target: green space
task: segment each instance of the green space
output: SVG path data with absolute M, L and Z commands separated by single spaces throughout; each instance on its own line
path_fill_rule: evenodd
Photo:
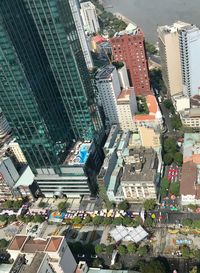
M 168 195 L 169 194 L 171 194 L 177 196 L 179 195 L 180 185 L 180 183 L 178 182 L 170 183 L 168 179 L 166 178 L 162 178 L 160 184 L 160 193 L 162 197 L 164 197 Z
M 103 6 L 99 2 L 99 0 L 91 0 L 91 2 L 95 5 L 97 9 L 97 13 L 100 21 L 100 25 L 101 29 L 100 34 L 104 33 L 103 32 L 103 31 L 107 31 L 109 35 L 109 37 L 113 37 L 115 33 L 125 29 L 127 25 L 123 20 L 119 19 L 112 13 L 105 10 Z
M 137 104 L 138 110 L 137 114 L 149 114 L 149 110 L 146 102 L 146 98 L 144 97 L 136 97 Z
M 151 85 L 154 89 L 158 90 L 159 93 L 166 93 L 166 88 L 162 77 L 162 73 L 161 69 L 155 68 L 151 70 L 150 69 L 149 74 Z
M 164 150 L 163 159 L 165 165 L 169 165 L 173 162 L 177 164 L 178 166 L 182 166 L 183 159 L 183 155 L 182 154 L 179 150 L 180 150 L 178 146 L 175 138 L 171 137 L 166 137 L 164 140 L 163 146 Z
M 146 50 L 149 54 L 153 55 L 157 53 L 157 51 L 156 47 L 152 44 L 146 41 L 145 42 L 145 46 Z

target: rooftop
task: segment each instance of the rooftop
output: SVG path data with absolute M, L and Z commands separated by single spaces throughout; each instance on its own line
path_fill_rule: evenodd
M 112 65 L 108 65 L 104 67 L 97 73 L 96 78 L 97 79 L 110 79 L 111 75 L 116 68 Z
M 190 161 L 183 163 L 182 170 L 182 176 L 180 186 L 180 193 L 183 195 L 193 195 L 198 199 L 200 199 L 200 185 L 197 185 L 198 171 L 197 166 L 194 162 Z
M 85 164 L 88 158 L 90 146 L 91 146 L 91 142 L 83 142 L 79 141 L 75 143 L 74 147 L 70 150 L 68 155 L 64 162 L 64 164 L 73 165 L 81 165 Z
M 60 237 L 51 237 L 48 245 L 46 249 L 44 250 L 47 252 L 57 252 L 61 244 L 62 240 L 62 238 Z
M 200 107 L 200 95 L 196 95 L 190 98 L 191 106 L 198 107 Z
M 30 238 L 32 237 L 28 238 L 27 239 L 21 251 L 25 253 L 34 253 L 38 251 L 44 251 L 49 240 L 50 239 L 45 239 L 47 240 L 40 238 Z
M 187 158 L 191 157 L 195 155 L 200 155 L 200 134 L 198 133 L 185 133 L 184 135 L 183 152 L 183 159 L 184 161 L 188 159 Z
M 142 148 L 137 149 L 137 148 L 129 150 L 129 157 L 127 157 L 127 162 L 125 158 L 125 161 L 128 163 L 125 165 L 124 172 L 122 178 L 122 183 L 127 183 L 137 181 L 154 181 L 154 180 L 156 173 L 157 156 L 155 151 L 152 149 L 146 149 L 142 147 Z
M 122 36 L 127 34 L 128 35 L 133 35 L 140 34 L 142 33 L 140 29 L 139 27 L 138 29 L 138 26 L 131 23 L 129 23 L 125 30 L 119 31 L 121 32 L 116 32 L 114 36 L 115 37 L 117 37 Z
M 140 242 L 148 236 L 148 233 L 140 226 L 139 226 L 135 228 L 132 227 L 116 226 L 117 227 L 110 231 L 111 238 L 112 237 L 117 242 L 122 240 L 123 241 L 132 241 L 136 243 Z
M 81 7 L 81 8 L 88 9 L 94 9 L 95 7 L 93 3 L 89 1 L 87 2 L 80 3 Z
M 12 241 L 11 242 L 8 248 L 10 250 L 20 250 L 25 241 L 26 241 L 27 237 L 27 236 L 20 235 L 16 235 Z
M 129 100 L 130 98 L 131 93 L 135 92 L 134 91 L 134 88 L 132 87 L 128 87 L 130 88 L 123 89 L 117 99 L 118 101 L 123 100 Z
M 30 264 L 23 265 L 20 271 L 18 272 L 21 273 L 36 273 L 40 267 L 43 260 L 46 254 L 47 253 L 38 252 L 34 255 L 33 259 L 32 259 Z

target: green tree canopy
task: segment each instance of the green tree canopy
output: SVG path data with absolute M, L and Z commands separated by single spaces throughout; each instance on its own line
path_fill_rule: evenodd
M 173 157 L 171 153 L 166 153 L 165 155 L 164 153 L 163 160 L 164 164 L 166 165 L 170 165 L 173 161 Z
M 114 247 L 113 245 L 107 245 L 106 248 L 106 253 L 109 255 L 113 253 Z
M 126 246 L 122 245 L 121 244 L 118 248 L 118 251 L 121 256 L 123 256 L 127 253 L 127 249 Z
M 104 252 L 105 246 L 102 244 L 97 244 L 95 247 L 95 252 L 97 255 L 103 253 Z
M 41 223 L 45 221 L 45 220 L 44 216 L 40 215 L 35 215 L 33 219 L 33 222 L 37 223 Z
M 147 227 L 152 227 L 154 224 L 154 222 L 152 218 L 151 217 L 147 217 L 145 220 L 144 225 Z
M 73 222 L 76 226 L 77 225 L 82 223 L 82 218 L 79 216 L 77 216 L 73 218 Z
M 177 144 L 175 139 L 171 137 L 169 137 L 165 139 L 164 142 L 164 150 L 167 154 L 168 153 L 174 154 L 176 152 L 177 148 Z
M 137 250 L 137 254 L 140 256 L 146 256 L 148 252 L 148 249 L 146 245 L 142 246 L 140 246 Z
M 176 182 L 172 183 L 170 185 L 170 193 L 171 193 L 176 196 L 180 195 L 179 194 L 180 187 L 180 183 Z
M 182 166 L 183 160 L 183 154 L 179 152 L 176 152 L 174 155 L 174 161 L 178 166 Z
M 191 227 L 193 222 L 193 220 L 189 218 L 185 218 L 181 220 L 183 221 L 181 222 L 183 226 L 187 226 Z
M 128 244 L 127 249 L 128 253 L 136 253 L 137 249 L 137 245 L 133 243 L 129 243 L 131 244 Z
M 174 115 L 171 119 L 171 124 L 173 129 L 178 130 L 182 127 L 182 123 L 180 118 L 179 115 Z
M 38 205 L 39 208 L 45 208 L 46 204 L 46 203 L 41 201 Z
M 112 224 L 113 219 L 110 217 L 105 217 L 103 221 L 103 225 L 108 225 Z
M 147 52 L 151 54 L 152 54 L 152 55 L 157 53 L 156 47 L 152 44 L 148 42 L 145 42 L 145 47 Z
M 121 217 L 117 217 L 113 219 L 113 223 L 111 224 L 116 225 L 121 225 L 123 222 L 123 218 Z
M 155 208 L 156 204 L 156 200 L 154 199 L 149 199 L 145 200 L 143 204 L 146 211 L 147 210 L 148 211 L 149 210 L 153 210 Z
M 5 239 L 0 239 L 0 248 L 1 250 L 7 248 L 7 247 L 9 243 L 10 242 Z
M 97 226 L 103 223 L 104 218 L 101 216 L 95 216 L 93 219 L 93 224 Z
M 153 260 L 147 263 L 142 263 L 140 269 L 141 273 L 167 273 L 167 271 L 165 265 L 161 262 L 157 260 Z
M 65 212 L 69 206 L 69 204 L 67 202 L 63 201 L 64 202 L 60 202 L 58 205 L 58 210 L 61 212 Z
M 189 258 L 190 256 L 190 248 L 188 246 L 184 245 L 181 247 L 182 256 L 185 258 Z
M 195 266 L 188 272 L 191 273 L 198 273 L 198 268 L 199 267 Z
M 123 225 L 125 226 L 129 226 L 131 224 L 132 220 L 130 217 L 124 217 L 123 220 Z
M 86 219 L 83 219 L 82 224 L 86 225 L 84 224 L 90 224 L 88 223 L 92 222 L 92 218 L 88 215 L 84 218 Z
M 127 201 L 126 200 L 122 201 L 122 202 L 118 204 L 118 209 L 121 210 L 125 210 L 125 211 L 129 209 L 129 205 Z
M 170 184 L 169 180 L 166 178 L 162 178 L 160 184 L 160 193 L 162 196 L 166 196 L 168 192 Z

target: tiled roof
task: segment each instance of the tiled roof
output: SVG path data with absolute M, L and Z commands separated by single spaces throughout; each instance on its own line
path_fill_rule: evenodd
M 14 239 L 12 241 L 8 248 L 10 250 L 20 250 L 22 246 L 27 238 L 27 236 L 16 235 Z
M 143 114 L 141 115 L 136 115 L 133 117 L 135 121 L 141 121 L 146 120 L 144 121 L 151 120 L 155 120 L 155 116 L 153 115 Z
M 197 187 L 195 185 L 197 181 L 197 168 L 196 164 L 191 161 L 184 163 L 182 169 L 182 177 L 180 185 L 180 193 L 183 195 L 196 195 L 197 191 Z
M 156 99 L 154 95 L 147 95 L 146 98 L 147 105 L 149 109 L 149 112 L 152 113 L 156 114 L 159 109 L 158 110 L 158 105 Z
M 31 253 L 35 253 L 37 251 L 44 251 L 50 239 L 46 239 L 45 241 L 45 239 L 37 238 L 33 239 L 35 238 L 31 238 L 27 240 L 24 246 L 22 251 L 24 252 Z
M 62 238 L 58 237 L 52 237 L 50 240 L 48 245 L 45 251 L 50 252 L 54 252 L 58 251 L 60 245 L 62 241 Z

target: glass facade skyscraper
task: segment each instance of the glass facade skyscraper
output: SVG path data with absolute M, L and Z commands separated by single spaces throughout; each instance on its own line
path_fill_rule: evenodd
M 102 125 L 98 110 L 95 103 L 94 93 L 81 48 L 68 0 L 0 0 L 0 105 L 9 122 L 31 168 L 37 175 L 37 169 L 53 169 L 55 173 L 61 174 L 60 166 L 70 146 L 77 140 L 91 140 L 98 137 Z

